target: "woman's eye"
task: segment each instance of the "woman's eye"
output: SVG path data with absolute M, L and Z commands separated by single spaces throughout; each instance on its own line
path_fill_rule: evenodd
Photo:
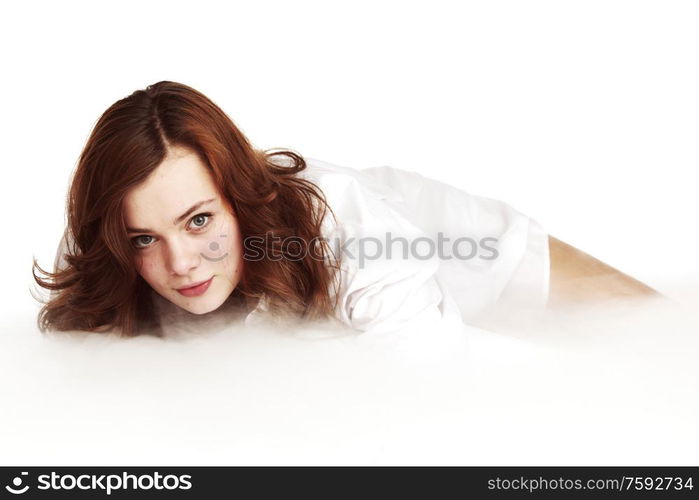
M 134 246 L 138 249 L 142 249 L 148 246 L 149 241 L 144 242 L 143 239 L 152 239 L 152 237 L 147 235 L 141 235 L 143 236 L 138 236 L 132 239 Z
M 213 218 L 213 213 L 202 213 L 195 216 L 190 220 L 190 224 L 192 224 L 195 230 L 203 229 L 208 226 Z M 131 239 L 136 249 L 144 249 L 149 247 L 153 237 L 146 235 L 141 235 Z
M 200 229 L 207 226 L 212 214 L 210 213 L 202 213 L 195 216 L 191 219 L 192 224 L 194 225 L 195 229 Z

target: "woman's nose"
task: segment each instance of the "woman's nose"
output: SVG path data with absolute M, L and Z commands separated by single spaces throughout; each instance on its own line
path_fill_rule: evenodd
M 169 266 L 173 274 L 186 275 L 192 270 L 198 267 L 201 259 L 200 252 L 193 241 L 188 242 L 183 240 L 171 242 L 169 248 Z

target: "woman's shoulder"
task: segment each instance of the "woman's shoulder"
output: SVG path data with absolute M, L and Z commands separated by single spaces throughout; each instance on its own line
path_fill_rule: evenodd
M 361 193 L 378 199 L 397 200 L 402 200 L 400 193 L 394 190 L 390 184 L 386 184 L 366 173 L 365 169 L 361 169 L 329 162 L 310 157 L 305 157 L 306 167 L 299 175 L 317 185 L 327 195 L 345 196 L 354 193 Z

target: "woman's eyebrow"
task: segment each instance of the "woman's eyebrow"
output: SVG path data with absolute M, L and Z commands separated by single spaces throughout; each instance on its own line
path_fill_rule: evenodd
M 205 205 L 210 203 L 216 200 L 216 198 L 212 198 L 210 199 L 201 201 L 195 204 L 189 208 L 186 212 L 174 219 L 173 225 L 177 225 L 179 223 L 183 220 L 193 212 Z M 151 229 L 143 228 L 135 228 L 127 227 L 127 232 L 130 233 L 142 232 L 146 233 L 153 231 Z

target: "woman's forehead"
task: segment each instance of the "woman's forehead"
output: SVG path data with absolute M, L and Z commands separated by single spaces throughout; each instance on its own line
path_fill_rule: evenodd
M 211 204 L 219 202 L 220 194 L 209 171 L 196 155 L 187 155 L 166 158 L 145 181 L 131 189 L 127 194 L 124 201 L 125 214 L 128 220 L 136 224 L 132 219 L 148 218 L 152 215 L 169 219 L 179 216 L 192 206 L 203 201 L 214 199 Z
M 182 205 L 182 208 L 169 212 L 163 207 L 157 207 L 140 213 L 137 209 L 127 210 L 126 216 L 127 232 L 132 233 L 148 233 L 156 231 L 160 228 L 175 227 L 203 210 L 211 210 L 219 208 L 220 199 L 216 197 L 206 199 L 202 199 L 189 205 Z
M 166 191 L 172 189 L 182 190 L 200 188 L 211 189 L 214 185 L 214 179 L 209 170 L 197 154 L 189 153 L 190 154 L 168 156 L 146 179 L 140 186 L 140 190 L 151 191 Z

